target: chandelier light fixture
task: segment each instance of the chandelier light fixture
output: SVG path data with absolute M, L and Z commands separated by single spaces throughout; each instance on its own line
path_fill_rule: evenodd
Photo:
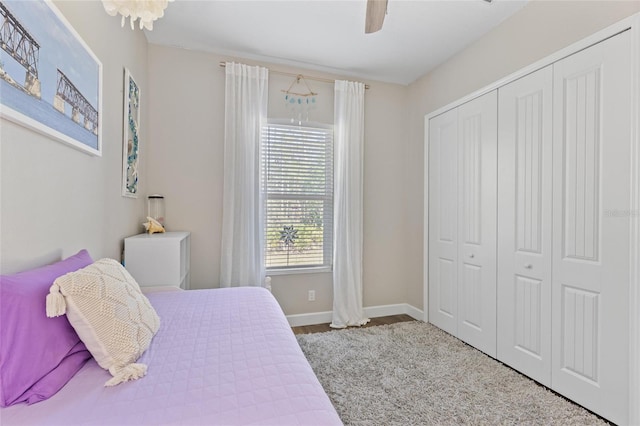
M 133 30 L 135 21 L 139 19 L 139 28 L 142 29 L 152 30 L 154 21 L 160 18 L 164 15 L 164 11 L 170 2 L 175 0 L 102 0 L 105 10 L 109 15 L 114 16 L 118 14 L 122 15 L 121 23 L 124 28 L 126 18 L 130 18 L 130 25 Z

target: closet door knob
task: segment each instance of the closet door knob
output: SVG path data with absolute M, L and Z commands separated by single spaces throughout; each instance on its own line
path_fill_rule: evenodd
M 473 254 L 469 254 L 470 259 L 471 258 L 474 258 L 476 256 Z
M 523 266 L 527 269 L 532 269 L 533 267 L 533 265 L 531 264 L 526 264 Z

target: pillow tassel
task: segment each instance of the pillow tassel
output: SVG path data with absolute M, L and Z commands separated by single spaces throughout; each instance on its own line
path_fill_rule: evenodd
M 55 283 L 50 287 L 50 292 L 46 298 L 46 314 L 48 318 L 57 317 L 66 314 L 66 305 L 64 297 L 60 292 L 60 287 Z
M 105 384 L 106 387 L 118 385 L 118 384 L 132 380 L 136 380 L 145 376 L 147 371 L 147 365 L 139 363 L 132 363 L 120 368 L 114 366 L 108 369 L 109 371 L 114 377 L 107 381 Z

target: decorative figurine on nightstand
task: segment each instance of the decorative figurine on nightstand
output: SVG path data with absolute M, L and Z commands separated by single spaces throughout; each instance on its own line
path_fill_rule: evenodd
M 147 216 L 147 222 L 143 223 L 144 226 L 146 230 L 149 234 L 158 233 L 164 233 L 165 231 L 164 227 L 158 221 L 153 218 L 149 216 Z

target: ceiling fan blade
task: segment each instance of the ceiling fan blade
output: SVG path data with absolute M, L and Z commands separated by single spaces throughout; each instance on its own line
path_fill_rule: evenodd
M 388 0 L 367 0 L 366 20 L 365 25 L 365 33 L 368 34 L 373 33 L 379 31 L 382 27 L 386 13 L 387 9 L 387 4 Z

